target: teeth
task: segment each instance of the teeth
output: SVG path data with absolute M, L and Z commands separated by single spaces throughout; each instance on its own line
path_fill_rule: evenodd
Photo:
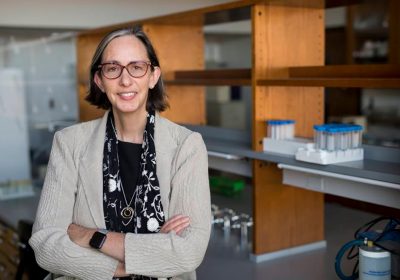
M 130 97 L 134 95 L 134 93 L 132 92 L 128 92 L 124 93 L 120 93 L 119 95 L 126 97 Z

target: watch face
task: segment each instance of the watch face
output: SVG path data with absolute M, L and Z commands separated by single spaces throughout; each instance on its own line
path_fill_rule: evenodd
M 106 239 L 106 234 L 102 233 L 97 231 L 97 232 L 94 233 L 89 243 L 90 246 L 97 249 L 101 249 Z

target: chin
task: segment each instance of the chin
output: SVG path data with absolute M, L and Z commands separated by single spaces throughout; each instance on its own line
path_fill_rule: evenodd
M 140 108 L 136 106 L 119 106 L 118 108 L 118 105 L 115 109 L 120 112 L 123 113 L 134 113 L 140 111 Z

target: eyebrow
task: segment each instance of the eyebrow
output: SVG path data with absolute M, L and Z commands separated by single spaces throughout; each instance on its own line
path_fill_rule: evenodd
M 104 61 L 101 63 L 112 63 L 121 64 L 119 61 L 115 60 L 111 60 L 109 61 Z
M 119 64 L 122 65 L 122 63 L 120 61 L 116 60 L 109 60 L 111 61 L 106 61 L 102 62 L 102 64 L 109 63 L 115 64 Z M 150 62 L 147 60 L 132 60 L 134 61 L 129 61 L 126 65 L 137 62 Z

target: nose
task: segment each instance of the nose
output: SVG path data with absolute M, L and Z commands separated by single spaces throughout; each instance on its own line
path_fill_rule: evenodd
M 132 83 L 132 79 L 133 79 L 128 72 L 126 68 L 123 68 L 120 78 L 120 83 L 121 85 L 126 87 L 131 85 Z

